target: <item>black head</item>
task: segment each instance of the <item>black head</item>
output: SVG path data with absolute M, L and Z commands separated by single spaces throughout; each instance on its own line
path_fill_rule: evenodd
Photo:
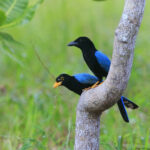
M 78 38 L 74 41 L 69 43 L 68 46 L 74 46 L 80 48 L 82 50 L 89 50 L 87 49 L 95 50 L 95 47 L 92 41 L 87 37 L 80 37 Z
M 64 86 L 69 82 L 72 77 L 73 76 L 71 76 L 67 74 L 60 74 L 56 79 L 56 81 L 53 86 L 55 88 L 59 86 L 64 85 Z

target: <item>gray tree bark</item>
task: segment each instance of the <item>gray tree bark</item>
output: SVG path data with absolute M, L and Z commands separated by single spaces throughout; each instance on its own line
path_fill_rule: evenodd
M 125 4 L 123 13 L 119 24 L 115 32 L 114 47 L 111 65 L 109 73 L 104 83 L 96 88 L 83 92 L 78 103 L 76 115 L 76 128 L 75 143 L 74 150 L 99 150 L 100 117 L 103 112 L 113 106 L 122 95 L 127 85 L 129 78 L 131 70 L 134 52 L 135 44 L 136 37 L 140 26 L 144 11 L 145 4 L 145 0 L 125 0 Z

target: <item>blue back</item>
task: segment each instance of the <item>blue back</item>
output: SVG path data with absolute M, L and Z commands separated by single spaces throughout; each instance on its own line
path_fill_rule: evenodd
M 98 62 L 103 69 L 107 72 L 108 72 L 110 67 L 111 61 L 110 60 L 106 55 L 99 51 L 96 51 L 95 54 L 96 57 Z
M 84 84 L 93 84 L 97 82 L 98 80 L 98 78 L 94 76 L 87 73 L 81 73 L 73 75 L 75 78 L 76 79 L 81 83 Z

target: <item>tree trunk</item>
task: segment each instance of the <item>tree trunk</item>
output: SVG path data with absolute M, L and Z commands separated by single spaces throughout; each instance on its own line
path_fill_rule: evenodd
M 126 0 L 123 13 L 119 24 L 117 28 L 115 33 L 114 46 L 112 61 L 109 73 L 107 78 L 103 84 L 94 89 L 89 90 L 84 92 L 81 96 L 77 107 L 76 124 L 75 146 L 74 147 L 75 150 L 99 150 L 99 143 L 100 117 L 103 111 L 113 106 L 121 96 L 127 85 L 129 78 L 131 70 L 133 58 L 135 43 L 136 37 L 140 26 L 144 11 L 145 4 L 145 0 Z

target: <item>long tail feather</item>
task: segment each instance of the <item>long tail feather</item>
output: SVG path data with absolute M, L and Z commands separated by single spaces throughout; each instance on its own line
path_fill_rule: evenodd
M 137 109 L 139 106 L 125 97 L 122 96 L 123 100 L 124 103 L 127 108 L 133 109 Z
M 121 99 L 117 102 L 118 106 L 119 109 L 123 119 L 124 119 L 125 122 L 129 122 L 129 120 L 127 112 L 125 108 L 124 102 L 123 101 L 123 97 L 121 97 Z

